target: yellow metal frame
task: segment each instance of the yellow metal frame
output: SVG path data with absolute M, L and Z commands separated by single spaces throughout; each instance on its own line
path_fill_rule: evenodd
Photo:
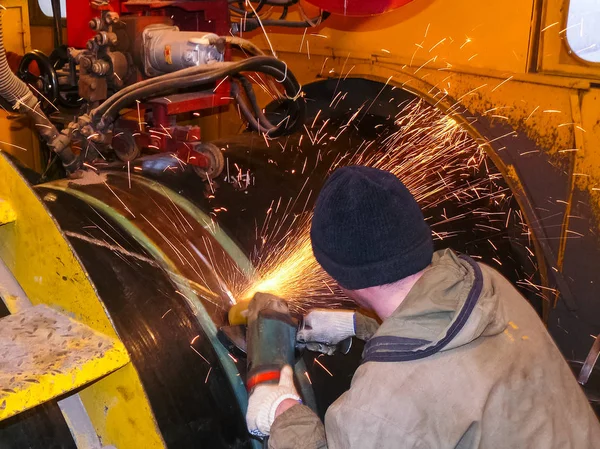
M 114 339 L 119 338 L 104 307 L 77 256 L 47 209 L 15 167 L 10 163 L 5 155 L 0 153 L 0 171 L 2 178 L 0 185 L 0 198 L 10 204 L 16 215 L 16 221 L 0 226 L 0 257 L 6 264 L 33 304 L 46 304 L 70 316 L 100 333 Z M 137 372 L 129 362 L 126 366 L 92 384 L 80 392 L 80 396 L 99 436 L 103 443 L 125 448 L 132 447 L 161 448 L 165 447 Z

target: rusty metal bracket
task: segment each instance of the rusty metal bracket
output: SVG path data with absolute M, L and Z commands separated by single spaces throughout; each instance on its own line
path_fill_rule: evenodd
M 600 335 L 597 335 L 595 341 L 590 350 L 582 367 L 577 380 L 580 385 L 584 385 L 587 383 L 600 355 Z

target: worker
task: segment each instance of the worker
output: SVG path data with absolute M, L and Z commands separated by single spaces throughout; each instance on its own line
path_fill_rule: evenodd
M 269 435 L 269 449 L 472 448 L 584 449 L 600 447 L 600 425 L 571 371 L 531 305 L 502 275 L 488 266 L 448 249 L 434 253 L 431 232 L 421 211 L 408 189 L 393 174 L 373 168 L 351 166 L 336 170 L 326 182 L 317 201 L 311 231 L 313 253 L 323 268 L 360 307 L 374 312 L 383 324 L 370 336 L 371 321 L 352 311 L 313 310 L 306 317 L 307 327 L 298 336 L 305 341 L 334 345 L 350 336 L 359 335 L 367 340 L 361 365 L 355 372 L 350 389 L 329 407 L 323 425 L 315 413 L 300 402 L 289 366 L 282 371 L 279 385 L 261 386 L 250 397 L 246 421 L 252 434 Z

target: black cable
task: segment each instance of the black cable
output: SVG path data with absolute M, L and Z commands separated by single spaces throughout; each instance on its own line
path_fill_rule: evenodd
M 276 137 L 281 135 L 285 132 L 289 132 L 289 129 L 296 129 L 298 122 L 298 110 L 295 115 L 288 107 L 288 115 L 289 119 L 284 120 L 280 125 L 273 125 L 263 113 L 257 102 L 251 83 L 244 77 L 240 75 L 235 77 L 233 81 L 238 81 L 242 86 L 251 105 L 253 110 L 250 109 L 242 97 L 239 87 L 236 82 L 233 83 L 231 92 L 240 108 L 240 111 L 248 123 L 250 128 L 260 133 L 265 134 L 271 137 Z
M 240 93 L 236 89 L 232 89 L 232 93 L 240 105 L 240 109 L 249 123 L 250 128 L 261 133 L 266 134 L 271 137 L 275 137 L 298 130 L 304 122 L 305 110 L 305 104 L 303 99 L 298 99 L 294 101 L 287 99 L 283 101 L 288 103 L 286 114 L 286 118 L 276 125 L 272 124 L 264 114 L 258 103 L 251 83 L 244 77 L 240 75 L 233 79 L 239 81 L 243 88 L 246 95 L 252 106 L 254 114 L 250 110 L 245 103 Z
M 287 71 L 287 66 L 281 61 L 271 57 L 259 56 L 237 62 L 217 64 L 196 67 L 175 72 L 176 77 L 171 74 L 161 76 L 133 85 L 134 89 L 128 89 L 125 94 L 118 93 L 112 96 L 92 112 L 92 122 L 102 131 L 112 124 L 122 109 L 132 105 L 138 100 L 150 97 L 163 95 L 174 90 L 210 84 L 229 76 L 237 75 L 241 72 L 248 71 L 264 73 L 275 78 L 284 88 L 290 102 L 289 112 L 290 118 L 278 126 L 270 124 L 258 106 L 250 84 L 250 90 L 246 92 L 254 104 L 255 113 L 258 107 L 258 120 L 251 121 L 251 127 L 255 127 L 254 123 L 265 121 L 266 127 L 255 126 L 272 136 L 281 135 L 296 129 L 303 121 L 305 113 L 305 105 L 303 100 L 297 97 L 300 91 L 300 86 L 292 73 Z
M 91 113 L 94 120 L 108 116 L 116 117 L 114 112 L 129 105 L 131 101 L 139 100 L 161 92 L 190 87 L 194 85 L 208 84 L 231 75 L 237 74 L 241 71 L 257 71 L 267 73 L 276 69 L 275 75 L 284 78 L 285 64 L 272 57 L 261 56 L 246 59 L 238 62 L 224 63 L 193 67 L 191 71 L 187 69 L 154 78 L 134 85 L 123 94 L 124 90 L 112 96 Z
M 278 20 L 285 20 L 288 14 L 288 6 L 284 6 L 283 9 L 283 11 L 281 15 Z
M 110 97 L 95 109 L 91 113 L 92 118 L 99 118 L 113 104 L 130 93 L 138 90 L 167 80 L 175 82 L 183 77 L 219 70 L 228 70 L 231 68 L 246 67 L 247 64 L 256 65 L 256 58 L 249 58 L 242 61 L 232 63 L 232 62 L 215 63 L 208 65 L 196 66 L 181 70 L 171 73 L 155 77 L 133 84 L 122 89 Z M 285 67 L 285 64 L 279 61 L 274 58 L 265 56 L 263 62 L 267 64 L 274 61 L 278 61 L 281 66 Z
M 257 7 L 254 8 L 254 11 L 250 10 L 249 12 L 242 4 L 239 8 L 229 5 L 229 9 L 247 18 L 252 18 L 256 16 L 262 9 L 265 5 L 269 4 L 267 0 L 259 0 Z M 238 2 L 239 5 L 242 2 Z
M 311 28 L 319 25 L 330 16 L 329 12 L 324 11 L 320 16 L 310 19 L 310 21 L 290 21 L 278 19 L 270 19 L 262 20 L 262 24 L 264 27 L 271 26 L 276 26 L 292 28 Z M 256 18 L 251 18 L 243 21 L 240 27 L 241 31 L 246 32 L 250 32 L 262 26 Z

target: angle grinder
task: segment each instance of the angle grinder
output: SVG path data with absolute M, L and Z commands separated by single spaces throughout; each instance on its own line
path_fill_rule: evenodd
M 288 305 L 285 300 L 273 295 L 265 293 L 257 293 L 252 301 L 245 301 L 235 304 L 229 311 L 229 326 L 222 327 L 219 331 L 219 339 L 229 351 L 241 355 L 245 354 L 247 358 L 247 373 L 246 386 L 250 393 L 258 384 L 278 384 L 281 369 L 286 365 L 294 367 L 296 359 L 296 353 L 306 348 L 332 353 L 336 350 L 345 354 L 349 353 L 352 343 L 351 338 L 345 340 L 333 348 L 318 342 L 305 343 L 297 341 L 297 332 L 305 327 L 303 316 L 294 316 L 290 313 Z

